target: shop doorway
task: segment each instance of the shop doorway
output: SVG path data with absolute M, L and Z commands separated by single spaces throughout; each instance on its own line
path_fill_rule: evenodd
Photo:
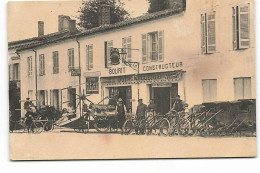
M 70 104 L 71 102 L 71 104 L 75 110 L 76 108 L 76 88 L 72 88 L 68 89 L 68 100 Z
M 178 84 L 176 83 L 172 84 L 168 84 L 164 87 L 150 86 L 150 98 L 154 100 L 154 102 L 156 105 L 156 109 L 157 113 L 159 113 L 163 115 L 167 113 L 171 109 L 174 102 L 174 100 L 178 94 Z
M 120 97 L 123 101 L 123 102 L 125 105 L 128 112 L 131 110 L 132 110 L 132 93 L 131 86 L 126 86 L 122 87 L 113 87 L 109 88 L 109 98 L 115 98 L 113 99 L 118 100 Z

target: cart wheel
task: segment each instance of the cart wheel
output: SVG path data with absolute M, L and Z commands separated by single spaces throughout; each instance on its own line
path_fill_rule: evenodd
M 53 131 L 54 127 L 53 123 L 51 121 L 47 121 L 44 125 L 43 129 L 44 127 L 44 131 L 48 132 Z
M 96 117 L 94 120 L 94 126 L 97 131 L 101 133 L 107 132 L 109 129 L 108 119 L 105 117 Z
M 30 127 L 30 131 L 33 133 L 38 134 L 42 132 L 43 130 L 43 126 L 42 122 L 33 122 Z
M 160 122 L 159 124 L 160 136 L 165 136 L 169 135 L 169 131 L 170 125 L 169 121 L 165 118 L 163 118 Z
M 16 132 L 23 133 L 28 132 L 28 129 L 25 123 L 21 122 L 16 122 L 14 126 L 14 131 Z
M 110 125 L 110 131 L 116 133 L 118 131 L 119 127 L 119 122 L 117 121 L 112 121 Z
M 122 128 L 123 129 L 123 133 L 126 135 L 130 134 L 131 131 L 133 127 L 133 124 L 131 120 L 127 120 L 124 124 Z

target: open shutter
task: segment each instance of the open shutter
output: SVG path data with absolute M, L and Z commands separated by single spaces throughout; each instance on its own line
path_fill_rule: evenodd
M 249 48 L 250 44 L 250 37 L 249 30 L 250 32 L 249 23 L 249 18 L 250 20 L 249 13 L 250 11 L 249 4 L 245 6 L 240 6 L 239 9 L 239 47 L 240 49 L 244 49 Z
M 158 34 L 159 32 L 158 42 L 159 40 L 158 49 L 158 59 L 159 61 L 163 61 L 164 59 L 164 31 L 159 31 Z
M 238 39 L 238 29 L 237 16 L 238 16 L 237 14 L 238 10 L 237 12 L 238 7 L 236 6 L 237 7 L 233 7 L 232 10 L 232 21 L 233 29 L 232 27 L 233 33 L 233 50 L 237 50 L 238 48 L 238 41 L 237 43 Z
M 142 34 L 142 61 L 143 63 L 147 63 L 147 34 Z
M 206 24 L 205 20 L 206 16 L 205 14 L 201 14 L 201 53 L 204 54 L 206 53 L 206 29 L 205 22 Z
M 89 45 L 89 69 L 92 69 L 93 67 L 93 45 L 91 45 L 93 44 Z
M 59 99 L 59 109 L 62 110 L 62 90 L 59 89 L 58 91 Z
M 214 13 L 207 15 L 206 14 L 207 28 L 207 53 L 214 53 L 216 50 L 216 40 L 215 23 L 215 11 Z
M 48 90 L 45 90 L 45 105 L 48 105 Z
M 86 69 L 89 70 L 89 47 L 90 46 L 86 45 Z
M 131 37 L 127 37 L 126 39 L 127 45 L 126 44 L 127 52 L 127 60 L 130 61 L 131 61 L 131 55 L 132 57 L 131 52 Z

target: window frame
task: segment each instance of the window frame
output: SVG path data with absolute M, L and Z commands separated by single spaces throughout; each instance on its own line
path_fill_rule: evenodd
M 28 56 L 30 57 L 27 57 L 27 73 L 28 77 L 31 77 L 33 74 L 32 59 L 32 56 Z
M 40 54 L 39 57 L 39 76 L 44 76 L 45 74 L 45 55 L 44 54 Z
M 75 53 L 74 48 L 71 48 L 67 50 L 68 60 L 68 71 L 71 72 L 71 70 L 75 68 Z
M 53 66 L 53 74 L 59 74 L 59 52 L 58 51 L 54 51 L 52 52 Z
M 93 44 L 88 44 L 90 45 L 86 45 L 86 69 L 88 70 L 92 70 L 94 67 L 94 60 L 93 55 L 94 57 L 94 48 Z M 91 61 L 89 60 L 92 60 L 92 63 L 90 63 Z

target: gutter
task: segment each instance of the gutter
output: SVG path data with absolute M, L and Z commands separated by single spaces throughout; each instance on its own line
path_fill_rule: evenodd
M 76 37 L 76 41 L 78 45 L 78 59 L 79 63 L 78 61 L 78 67 L 80 71 L 79 80 L 79 96 L 81 97 L 82 96 L 81 89 L 81 60 L 80 47 L 80 43 L 78 39 L 78 37 Z M 81 101 L 82 101 L 80 97 L 79 101 L 81 102 L 79 103 L 80 111 L 80 118 L 82 115 L 82 108 L 81 110 L 82 106 L 82 102 Z
M 38 76 L 37 71 L 37 52 L 33 47 L 32 50 L 35 54 L 35 90 L 36 102 L 36 106 L 38 103 L 38 98 L 37 89 L 38 91 L 37 86 L 37 74 Z

